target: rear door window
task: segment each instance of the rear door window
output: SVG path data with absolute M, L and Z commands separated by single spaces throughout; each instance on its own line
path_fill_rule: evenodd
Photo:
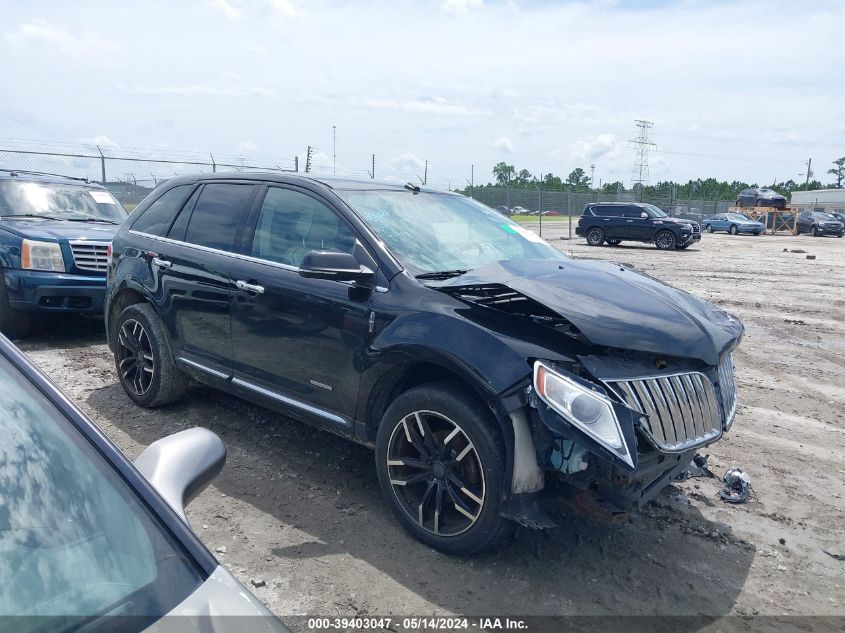
M 158 236 L 162 234 L 182 205 L 194 185 L 180 185 L 168 190 L 152 203 L 141 214 L 132 224 L 131 230 Z
M 189 243 L 225 251 L 233 251 L 237 236 L 242 229 L 244 216 L 255 190 L 255 186 L 248 184 L 222 183 L 212 183 L 204 186 L 192 210 L 186 208 L 190 213 L 185 234 L 184 241 Z M 179 217 L 177 223 L 183 218 Z

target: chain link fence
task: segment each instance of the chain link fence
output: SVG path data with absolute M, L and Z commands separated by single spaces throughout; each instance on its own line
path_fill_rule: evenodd
M 699 221 L 714 214 L 726 212 L 730 206 L 734 206 L 735 200 L 692 198 L 669 198 L 653 197 L 645 195 L 640 199 L 636 191 L 621 191 L 610 194 L 596 191 L 582 192 L 563 190 L 551 190 L 534 187 L 523 188 L 482 186 L 466 189 L 464 193 L 493 208 L 497 208 L 510 214 L 540 216 L 549 219 L 559 216 L 578 218 L 587 204 L 603 202 L 640 202 L 652 204 L 658 207 L 671 216 Z
M 296 158 L 284 161 L 262 160 L 250 160 L 238 157 L 218 157 L 208 154 L 208 159 L 201 158 L 202 154 L 182 155 L 156 155 L 148 150 L 131 153 L 95 146 L 65 151 L 55 151 L 44 149 L 0 146 L 0 169 L 37 172 L 85 179 L 104 184 L 125 206 L 132 207 L 137 204 L 160 183 L 177 176 L 200 173 L 254 171 L 297 171 L 299 162 Z

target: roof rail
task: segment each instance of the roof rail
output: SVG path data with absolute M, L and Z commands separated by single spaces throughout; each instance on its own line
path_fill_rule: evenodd
M 19 174 L 34 175 L 51 176 L 66 179 L 79 181 L 89 183 L 93 182 L 86 178 L 73 177 L 64 175 L 47 172 L 30 171 L 28 170 L 8 169 L 0 168 L 0 172 L 7 172 L 13 177 Z

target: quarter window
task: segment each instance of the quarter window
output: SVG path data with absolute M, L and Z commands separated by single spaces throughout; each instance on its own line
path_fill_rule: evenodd
M 252 185 L 221 183 L 204 185 L 190 217 L 185 235 L 185 242 L 231 252 L 247 204 L 254 190 Z
M 352 253 L 356 240 L 352 231 L 330 208 L 313 198 L 292 190 L 270 187 L 267 192 L 258 217 L 252 247 L 252 256 L 263 259 L 298 267 L 306 253 L 313 250 L 322 250 Z
M 156 200 L 133 222 L 131 229 L 136 231 L 158 236 L 162 234 L 164 230 L 180 207 L 191 189 L 192 185 L 180 185 L 168 190 Z

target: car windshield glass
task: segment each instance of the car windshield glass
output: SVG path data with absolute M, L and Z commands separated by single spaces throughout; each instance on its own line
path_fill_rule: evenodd
M 827 213 L 817 212 L 814 214 L 816 218 L 817 219 L 829 221 L 834 221 L 837 219 L 832 215 Z
M 643 205 L 648 211 L 651 217 L 656 217 L 660 218 L 669 217 L 666 213 L 659 208 L 655 206 L 650 204 L 645 204 L 647 205 Z
M 337 194 L 346 201 L 403 265 L 416 274 L 444 271 L 471 270 L 493 262 L 512 259 L 567 259 L 564 255 L 530 231 L 489 208 L 471 199 L 455 195 L 425 192 L 378 190 L 367 191 L 341 190 Z
M 737 221 L 750 221 L 750 219 L 746 216 L 742 214 L 727 214 L 727 218 L 730 220 Z
M 42 216 L 55 219 L 70 220 L 94 219 L 120 223 L 129 215 L 109 191 L 69 184 L 32 182 L 13 180 L 0 181 L 0 216 Z
M 0 621 L 9 616 L 52 616 L 37 620 L 32 630 L 64 630 L 73 619 L 116 614 L 126 616 L 159 616 L 169 612 L 204 582 L 199 569 L 173 536 L 115 470 L 57 408 L 3 357 L 0 355 L 0 579 Z

